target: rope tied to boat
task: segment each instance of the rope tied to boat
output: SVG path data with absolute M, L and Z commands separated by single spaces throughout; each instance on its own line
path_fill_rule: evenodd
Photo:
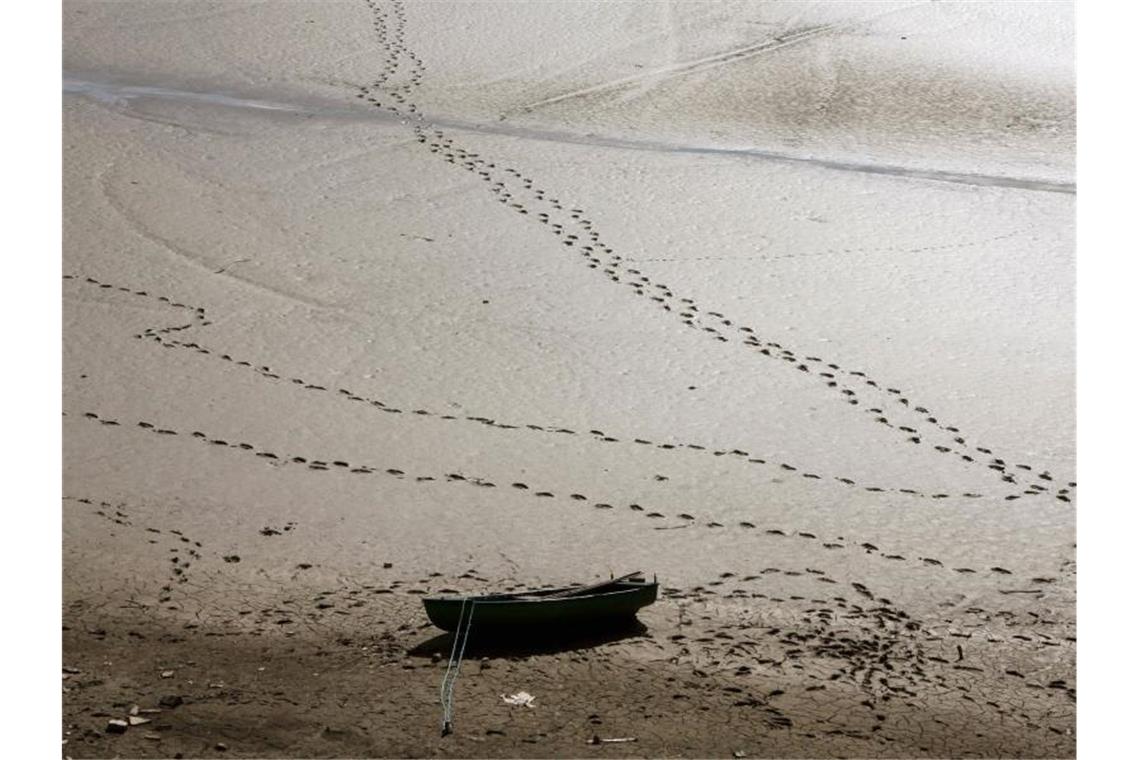
M 440 700 L 443 707 L 443 713 L 441 729 L 441 736 L 446 736 L 452 732 L 453 702 L 454 685 L 459 675 L 461 664 L 465 651 L 473 618 L 476 602 L 465 597 L 461 602 L 459 618 L 448 664 L 440 689 Z M 464 618 L 466 612 L 466 625 L 464 625 Z

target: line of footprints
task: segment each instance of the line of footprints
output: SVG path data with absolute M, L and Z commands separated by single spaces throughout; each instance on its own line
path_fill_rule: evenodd
M 204 309 L 187 305 L 165 296 L 151 296 L 145 291 L 113 286 L 88 277 L 80 279 L 72 275 L 64 276 L 101 289 L 128 293 L 138 297 L 151 297 L 173 308 L 186 310 L 194 316 L 194 322 L 167 328 L 149 330 L 137 337 L 150 337 L 171 346 L 193 349 L 203 353 L 213 353 L 199 345 L 165 341 L 159 336 L 191 327 L 209 325 Z M 357 473 L 373 473 L 378 469 L 370 467 L 355 467 L 342 460 L 327 461 L 296 456 L 287 458 L 290 463 L 303 464 L 317 471 L 340 468 Z M 250 443 L 234 443 L 210 437 L 198 430 L 190 435 L 212 445 L 225 446 L 251 452 L 257 456 L 272 460 L 283 459 L 272 452 L 258 450 Z M 451 482 L 468 480 L 475 485 L 491 488 L 495 485 L 479 478 L 469 478 L 457 473 L 449 473 L 443 478 Z M 142 421 L 137 423 L 138 427 L 162 435 L 178 435 L 177 431 Z M 510 427 L 486 418 L 455 418 L 448 415 L 438 415 L 445 418 L 462 419 L 503 427 Z M 630 510 L 644 512 L 648 518 L 665 518 L 661 512 L 646 511 L 638 504 L 629 505 Z M 112 426 L 120 423 L 89 412 L 84 417 Z M 570 430 L 529 425 L 524 428 L 561 433 L 574 433 Z M 266 366 L 254 368 L 266 377 L 281 379 Z M 744 451 L 714 451 L 714 455 L 748 456 Z M 294 383 L 322 391 L 327 388 L 292 378 Z M 367 401 L 341 388 L 338 392 L 353 401 Z M 540 498 L 554 498 L 553 492 L 534 489 L 534 494 Z M 844 543 L 824 542 L 824 547 L 829 549 L 844 548 Z M 401 410 L 385 407 L 382 402 L 369 401 L 373 405 L 398 414 Z M 401 478 L 405 473 L 391 467 L 383 472 Z M 941 561 L 931 558 L 919 558 L 926 565 L 941 565 Z M 512 487 L 519 490 L 531 490 L 526 483 L 512 483 Z M 576 501 L 588 501 L 583 494 L 570 494 L 569 498 Z M 882 553 L 885 559 L 903 560 L 902 555 Z M 815 538 L 814 534 L 801 531 L 792 533 L 803 538 Z M 694 516 L 682 512 L 678 517 L 686 521 L 695 521 Z M 601 509 L 611 509 L 612 505 L 599 501 L 594 507 Z M 420 476 L 415 479 L 421 482 L 436 480 L 435 476 Z M 596 430 L 592 434 L 604 440 L 615 440 Z M 780 529 L 768 529 L 769 533 L 775 535 L 789 535 Z M 861 547 L 870 552 L 879 550 L 868 542 Z M 738 524 L 743 528 L 756 528 L 753 523 L 743 521 Z M 1033 583 L 1048 583 L 1052 579 L 1034 578 Z M 708 522 L 706 527 L 724 527 L 718 522 Z M 991 570 L 996 573 L 1009 573 L 1005 569 L 998 567 Z M 969 568 L 954 568 L 959 572 L 975 572 Z M 415 414 L 433 414 L 422 410 L 416 410 Z M 236 363 L 253 367 L 248 361 Z M 230 356 L 222 355 L 225 360 L 234 361 Z M 789 464 L 782 468 L 792 469 Z M 657 444 L 666 447 L 671 444 Z
M 926 407 L 912 402 L 897 388 L 885 387 L 862 371 L 847 369 L 816 356 L 802 356 L 777 342 L 762 340 L 751 326 L 735 324 L 721 312 L 701 309 L 693 299 L 676 296 L 668 285 L 652 281 L 640 271 L 623 264 L 623 257 L 603 240 L 581 208 L 570 208 L 516 169 L 500 165 L 458 145 L 440 129 L 430 124 L 409 97 L 422 82 L 426 70 L 422 60 L 403 41 L 406 15 L 402 2 L 394 2 L 386 6 L 374 0 L 365 0 L 373 15 L 373 29 L 385 54 L 383 71 L 376 81 L 360 87 L 358 96 L 376 107 L 410 119 L 417 139 L 433 154 L 478 176 L 507 208 L 548 227 L 565 247 L 576 250 L 592 269 L 597 269 L 615 283 L 629 286 L 635 295 L 647 298 L 689 327 L 706 333 L 720 342 L 729 342 L 734 332 L 739 343 L 759 354 L 818 377 L 850 405 L 860 406 L 879 423 L 899 431 L 910 444 L 924 443 L 920 430 L 925 427 L 944 440 L 929 444 L 939 453 L 956 456 L 963 462 L 988 468 L 1007 484 L 1019 485 L 1025 477 L 1034 482 L 1019 493 L 1005 497 L 1009 500 L 1051 492 L 1061 501 L 1071 502 L 1075 483 L 1051 491 L 1052 475 L 1046 471 L 1036 472 L 1029 464 L 1007 463 L 986 447 L 969 444 L 957 427 L 939 421 Z M 877 393 L 915 419 L 913 424 L 901 424 L 888 418 L 882 408 L 861 403 L 855 389 L 844 382 L 862 385 L 864 391 Z M 389 82 L 404 71 L 407 76 L 396 86 Z
M 170 544 L 168 548 L 170 567 L 170 574 L 159 598 L 161 602 L 170 602 L 174 584 L 185 584 L 188 580 L 187 575 L 194 563 L 203 559 L 201 542 L 191 539 L 180 530 L 174 529 L 163 530 L 149 526 L 144 528 L 146 533 L 151 534 L 147 539 L 149 544 L 157 545 L 163 542 Z M 127 505 L 121 502 L 114 504 L 104 501 L 84 497 L 64 496 L 62 500 L 90 506 L 92 513 L 116 525 L 127 527 L 136 527 L 129 514 Z
M 764 642 L 751 637 L 753 622 L 731 621 L 698 633 L 678 633 L 666 637 L 692 665 L 749 677 L 760 667 L 804 670 L 803 659 L 811 656 L 817 665 L 832 663 L 832 672 L 824 679 L 808 671 L 807 678 L 822 683 L 811 690 L 825 689 L 824 683 L 840 681 L 857 685 L 873 698 L 864 705 L 872 709 L 880 699 L 919 697 L 913 690 L 921 682 L 954 690 L 966 701 L 975 702 L 970 684 L 955 684 L 939 673 L 928 673 L 926 668 L 940 664 L 954 671 L 988 672 L 1049 695 L 1060 693 L 1075 702 L 1076 690 L 1063 679 L 1042 683 L 1008 667 L 984 668 L 962 662 L 962 648 L 957 644 L 958 657 L 955 661 L 926 650 L 932 645 L 955 646 L 955 640 L 973 640 L 975 644 L 1024 642 L 1037 647 L 1056 647 L 1077 639 L 1068 635 L 1060 642 L 1038 630 L 1036 640 L 1019 633 L 1007 638 L 986 633 L 984 639 L 975 639 L 973 632 L 952 630 L 941 636 L 859 582 L 847 584 L 867 602 L 860 604 L 839 595 L 824 599 L 795 594 L 775 596 L 750 589 L 773 574 L 834 585 L 839 583 L 818 569 L 791 570 L 768 566 L 751 576 L 722 571 L 716 579 L 689 589 L 664 587 L 663 598 L 694 601 L 710 597 L 741 601 L 759 598 L 799 611 L 801 625 L 791 627 L 763 625 Z M 425 588 L 406 587 L 401 579 L 384 585 L 322 592 L 313 597 L 311 610 L 272 607 L 261 610 L 259 620 L 279 626 L 292 624 L 298 614 L 315 620 L 326 614 L 344 615 L 367 609 L 361 593 L 388 594 L 402 591 L 407 594 L 458 593 L 457 589 L 439 587 L 447 582 L 442 573 L 434 572 L 417 582 Z M 159 595 L 159 602 L 172 603 L 175 583 L 184 583 L 192 560 L 202 560 L 201 545 L 179 531 L 145 527 L 146 531 L 173 543 L 171 576 Z M 91 506 L 96 514 L 119 526 L 132 527 L 126 504 L 65 495 L 64 500 Z M 1005 610 L 994 614 L 973 606 L 966 611 L 1013 625 L 1014 614 Z M 295 523 L 287 523 L 283 528 L 263 527 L 258 533 L 263 536 L 277 536 L 295 529 Z M 760 657 L 755 646 L 781 645 L 775 657 Z M 488 582 L 472 570 L 455 579 Z M 224 556 L 225 563 L 241 561 L 238 556 Z M 312 563 L 299 563 L 297 570 L 312 569 Z M 992 701 L 985 703 L 1013 718 Z M 714 624 L 711 615 L 699 615 L 700 619 Z M 1028 714 L 1018 713 L 1017 717 L 1033 720 Z M 242 610 L 239 615 L 255 614 L 253 610 Z M 1036 623 L 1041 617 L 1031 612 Z M 767 696 L 779 696 L 779 689 Z
M 770 455 L 759 456 L 740 448 L 717 448 L 689 442 L 658 441 L 642 437 L 623 439 L 596 428 L 583 431 L 547 424 L 502 422 L 482 415 L 454 415 L 422 408 L 406 410 L 376 399 L 363 396 L 349 389 L 337 388 L 334 392 L 348 401 L 367 405 L 381 413 L 400 414 L 480 425 L 503 430 L 527 431 L 558 435 L 584 435 L 599 443 L 631 443 L 664 451 L 698 453 L 715 457 L 728 457 L 737 461 L 774 468 L 782 473 L 810 480 L 827 480 L 874 493 L 893 493 L 915 498 L 944 499 L 955 497 L 972 499 L 981 498 L 984 494 L 973 492 L 954 494 L 941 492 L 929 493 L 913 488 L 867 485 L 845 476 L 827 476 L 808 471 Z M 157 300 L 174 307 L 188 310 L 195 315 L 196 322 L 162 328 L 148 328 L 133 336 L 140 340 L 149 340 L 165 348 L 182 349 L 213 357 L 247 369 L 268 380 L 292 384 L 307 390 L 333 392 L 327 386 L 298 377 L 286 377 L 268 366 L 212 349 L 198 342 L 176 340 L 168 335 L 194 327 L 208 326 L 211 322 L 206 318 L 204 309 L 188 306 L 164 296 L 156 296 Z M 112 289 L 145 297 L 146 291 L 113 286 L 89 277 L 65 275 L 65 279 L 71 279 L 83 284 Z M 1034 483 L 1027 493 L 1039 494 L 1045 491 L 1043 486 Z M 1008 495 L 1007 500 L 1018 496 Z
M 232 442 L 209 435 L 201 431 L 193 431 L 187 436 L 206 445 L 238 450 L 268 461 L 277 466 L 303 466 L 316 471 L 338 471 L 365 475 L 378 474 L 419 483 L 433 482 L 459 484 L 482 488 L 496 488 L 497 484 L 485 479 L 453 472 L 440 475 L 415 474 L 396 467 L 384 468 L 350 463 L 344 460 L 326 460 L 297 455 L 280 454 L 260 448 L 248 442 Z M 854 549 L 892 561 L 913 561 L 931 567 L 946 567 L 939 559 L 927 557 L 908 558 L 900 554 L 884 552 L 870 542 L 859 542 L 843 537 L 828 540 L 808 531 L 759 526 L 751 521 L 738 521 L 734 527 L 747 530 L 760 530 L 771 536 L 789 537 L 818 543 L 825 549 L 834 550 Z M 562 499 L 582 503 L 592 502 L 590 498 L 580 493 L 558 494 L 550 490 L 542 490 L 523 482 L 512 482 L 506 486 L 518 492 L 528 493 L 539 499 Z M 147 421 L 139 421 L 133 424 L 139 430 L 162 436 L 186 436 L 182 432 Z M 654 520 L 668 519 L 666 515 L 636 503 L 625 505 L 628 510 Z M 106 418 L 94 412 L 82 412 L 83 419 L 106 426 L 121 426 L 117 420 Z M 678 527 L 702 524 L 695 515 L 683 511 L 674 516 L 682 522 Z M 616 507 L 612 503 L 594 501 L 590 506 L 600 510 L 612 510 Z M 703 521 L 703 526 L 711 530 L 729 527 L 718 521 Z M 999 566 L 990 567 L 990 572 L 1001 575 L 1013 575 L 1012 571 Z M 948 568 L 957 573 L 968 574 L 977 573 L 976 569 L 965 567 Z M 1033 583 L 1048 584 L 1056 580 L 1048 578 L 1032 578 Z
M 891 600 L 877 595 L 864 584 L 855 581 L 846 584 L 873 606 L 866 608 L 841 596 L 834 596 L 829 600 L 794 594 L 776 596 L 752 590 L 752 586 L 773 574 L 831 585 L 840 585 L 821 570 L 809 567 L 797 570 L 769 566 L 747 575 L 724 571 L 707 583 L 685 589 L 667 586 L 662 589 L 663 598 L 697 600 L 703 597 L 730 599 L 762 599 L 779 604 L 803 602 L 822 606 L 808 611 L 831 617 L 837 614 L 829 605 L 836 604 L 849 616 L 865 616 L 875 620 L 880 630 L 884 621 L 902 625 L 908 632 L 923 633 L 926 642 L 949 640 L 946 636 L 937 635 L 896 607 Z M 160 601 L 171 601 L 172 583 L 187 583 L 186 574 L 192 563 L 203 559 L 201 542 L 193 540 L 178 529 L 163 530 L 148 525 L 144 530 L 172 544 L 170 584 L 163 586 Z M 125 527 L 135 527 L 125 503 L 115 503 L 83 497 L 63 496 L 63 500 L 90 506 L 95 514 L 114 524 Z M 459 593 L 457 589 L 438 585 L 446 580 L 441 573 L 433 572 L 418 582 L 427 588 L 402 588 L 405 582 L 397 580 L 384 587 L 383 592 L 402 590 L 408 594 Z M 1038 631 L 1036 639 L 1018 633 L 1008 639 L 986 634 L 986 643 L 1022 642 L 1047 647 L 1061 646 L 1062 642 L 1075 643 L 1075 637 L 1067 636 L 1060 640 Z M 1008 611 L 994 613 L 972 606 L 966 612 L 1012 625 L 1014 614 Z M 296 529 L 296 523 L 290 522 L 281 527 L 265 526 L 257 532 L 264 537 L 278 536 Z M 456 578 L 487 582 L 486 579 L 470 571 Z M 973 633 L 952 631 L 947 636 L 961 639 L 974 639 Z M 226 555 L 222 558 L 226 563 L 239 562 L 240 557 Z M 333 608 L 321 594 L 319 609 Z M 525 583 L 504 586 L 508 590 L 526 588 Z M 312 563 L 301 563 L 296 567 L 301 570 L 313 568 Z M 1043 622 L 1038 614 L 1030 612 L 1035 624 Z M 160 544 L 158 538 L 149 537 L 149 544 Z M 946 662 L 935 656 L 928 659 Z M 1054 579 L 1034 579 L 1050 582 Z M 728 591 L 729 584 L 737 586 Z
M 247 452 L 280 465 L 303 465 L 314 471 L 340 470 L 345 472 L 363 474 L 379 473 L 405 479 L 406 473 L 399 469 L 355 465 L 343 460 L 329 460 L 295 456 L 280 456 L 273 452 L 260 450 L 252 444 L 244 442 L 232 443 L 224 439 L 211 437 L 200 431 L 192 431 L 190 437 L 213 446 L 222 446 Z M 88 277 L 82 278 L 72 275 L 63 276 L 87 285 L 155 299 L 173 308 L 184 310 L 194 315 L 195 322 L 171 327 L 149 329 L 135 336 L 140 339 L 148 338 L 169 347 L 191 349 L 208 355 L 214 352 L 194 343 L 185 343 L 164 339 L 163 335 L 190 327 L 211 325 L 203 308 L 187 305 L 166 296 L 151 296 L 145 291 L 113 286 Z M 491 481 L 458 473 L 447 473 L 440 477 L 429 475 L 410 476 L 417 482 L 462 482 L 481 487 L 497 487 Z M 257 366 L 223 354 L 218 358 L 249 367 L 263 376 L 275 380 L 283 380 L 267 366 Z M 402 413 L 402 411 L 356 395 L 345 389 L 339 389 L 338 393 L 349 400 L 363 402 L 387 412 Z M 178 431 L 146 421 L 138 421 L 136 427 L 158 435 L 179 435 Z M 515 482 L 509 486 L 518 491 L 531 492 L 538 498 L 556 498 L 554 491 L 531 488 L 527 483 Z M 869 542 L 862 542 L 858 547 L 888 560 L 905 561 L 907 557 L 894 553 L 885 553 Z M 816 540 L 816 535 L 806 531 L 785 531 L 779 528 L 765 528 L 766 533 Z M 663 513 L 646 509 L 638 504 L 629 504 L 628 508 L 650 519 L 666 519 Z M 118 421 L 101 417 L 93 412 L 84 412 L 83 417 L 107 426 L 119 426 Z M 574 434 L 570 429 L 528 425 L 515 427 L 521 429 Z M 449 415 L 437 415 L 441 418 L 472 421 L 502 427 L 506 427 L 487 418 L 459 418 Z M 824 549 L 850 548 L 843 537 L 832 541 L 822 541 Z M 286 378 L 293 383 L 313 390 L 328 391 L 326 387 L 306 382 L 298 378 Z M 755 462 L 742 451 L 712 451 L 713 455 L 731 455 Z M 677 518 L 688 524 L 695 524 L 698 518 L 688 513 L 678 513 Z M 924 565 L 938 567 L 944 564 L 935 558 L 918 557 Z M 584 494 L 572 493 L 565 498 L 578 502 L 590 501 Z M 737 526 L 744 529 L 759 529 L 751 521 L 738 521 Z M 594 502 L 596 509 L 614 509 L 613 505 L 605 502 Z M 723 523 L 708 521 L 703 524 L 708 528 L 724 528 Z M 1010 571 L 1001 567 L 993 567 L 990 572 L 1009 575 Z M 959 573 L 976 573 L 972 568 L 959 567 L 952 570 Z M 1052 583 L 1052 578 L 1032 578 L 1033 583 Z M 596 430 L 590 433 L 604 441 L 609 437 Z M 425 416 L 433 414 L 424 410 L 416 410 L 411 414 Z M 781 469 L 795 470 L 791 465 L 780 464 Z M 904 493 L 911 493 L 906 489 L 898 489 Z M 645 439 L 635 439 L 639 444 Z M 842 483 L 848 479 L 837 478 Z
M 831 601 L 794 594 L 782 597 L 751 590 L 751 586 L 773 574 L 791 578 L 800 578 L 830 585 L 840 584 L 821 570 L 809 567 L 797 570 L 768 566 L 750 575 L 724 571 L 713 580 L 685 589 L 667 586 L 662 589 L 663 598 L 696 599 L 709 596 L 727 599 L 760 598 L 776 603 L 807 602 L 820 605 L 835 604 L 861 614 L 866 610 L 841 596 L 832 597 Z M 203 559 L 201 542 L 193 540 L 177 529 L 162 530 L 147 526 L 145 532 L 166 538 L 174 547 L 168 550 L 173 554 L 170 583 L 184 583 L 192 562 Z M 115 503 L 83 497 L 63 496 L 64 500 L 90 506 L 95 514 L 114 524 L 125 527 L 135 527 L 124 502 Z M 865 611 L 873 617 L 885 609 L 893 609 L 891 600 L 874 594 L 866 585 L 858 582 L 848 582 L 849 586 L 861 597 L 880 606 Z M 445 578 L 441 573 L 433 572 L 419 582 L 430 587 L 421 589 L 404 589 L 408 594 L 459 593 L 458 589 L 447 587 L 430 588 Z M 995 620 L 1011 626 L 1015 625 L 1014 614 L 1008 611 L 994 613 L 978 607 L 970 607 L 964 612 L 982 616 L 985 621 Z M 1011 640 L 1050 646 L 1061 646 L 1060 642 L 1040 631 L 1036 640 L 1022 634 L 1012 635 Z M 260 536 L 270 537 L 292 532 L 297 524 L 290 522 L 281 527 L 265 526 L 258 531 Z M 457 578 L 485 582 L 489 579 L 468 572 Z M 524 583 L 504 586 L 506 591 L 527 588 Z M 241 557 L 227 555 L 221 558 L 227 563 L 239 562 Z M 972 632 L 948 634 L 955 637 L 971 639 Z M 1036 583 L 1054 583 L 1054 578 L 1033 578 Z M 909 619 L 904 612 L 895 609 L 894 616 L 900 619 Z M 1008 641 L 991 635 L 985 640 L 992 643 Z M 1035 613 L 1030 612 L 1035 624 L 1046 623 Z M 314 566 L 310 563 L 300 563 L 297 568 L 304 570 Z M 403 585 L 403 581 L 393 581 L 390 591 Z M 1066 636 L 1061 641 L 1075 643 L 1075 637 Z M 168 601 L 170 586 L 162 588 L 168 596 L 159 601 Z M 908 630 L 918 630 L 917 623 L 909 623 Z M 156 538 L 148 538 L 150 544 L 159 544 Z M 729 584 L 737 586 L 728 591 Z M 540 588 L 553 588 L 548 584 Z

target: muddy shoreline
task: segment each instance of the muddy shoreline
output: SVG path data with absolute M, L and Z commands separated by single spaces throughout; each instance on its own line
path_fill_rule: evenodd
M 653 615 L 655 626 L 580 648 L 521 654 L 476 646 L 464 666 L 456 691 L 456 733 L 440 737 L 439 685 L 447 663 L 448 638 L 416 616 L 389 627 L 335 622 L 318 631 L 287 624 L 281 615 L 267 628 L 158 620 L 143 605 L 109 614 L 73 604 L 64 629 L 64 754 L 73 757 L 593 757 L 731 756 L 741 752 L 750 757 L 971 757 L 1068 757 L 1074 753 L 1073 723 L 1040 715 L 1038 724 L 1015 716 L 1023 698 L 995 684 L 994 673 L 927 662 L 931 673 L 954 673 L 962 678 L 907 695 L 882 692 L 871 701 L 859 678 L 822 677 L 821 665 L 855 674 L 856 658 L 792 658 L 753 667 L 726 668 L 695 659 L 687 642 L 702 638 L 743 648 L 762 646 L 763 635 L 733 638 L 728 620 L 696 620 L 696 625 L 661 631 L 661 615 Z M 524 690 L 536 696 L 533 708 L 506 705 L 501 696 Z M 131 720 L 131 710 L 146 721 L 117 734 L 106 731 L 109 720 Z M 594 738 L 637 738 L 636 742 L 592 745 Z M 409 607 L 396 598 L 388 609 L 393 619 Z M 1047 694 L 1058 705 L 1070 702 L 1055 689 Z
M 1075 510 L 1071 10 L 1064 4 L 961 4 L 871 9 L 852 3 L 666 4 L 318 2 L 162 3 L 125 1 L 65 3 L 63 342 L 63 754 L 72 757 L 511 757 L 1069 757 L 1075 752 Z M 420 599 L 447 590 L 468 595 L 592 582 L 638 570 L 661 580 L 661 598 L 639 614 L 644 628 L 563 646 L 473 648 L 455 692 L 455 734 L 440 737 L 438 694 L 448 642 L 427 624 Z M 523 690 L 534 696 L 533 708 L 502 701 Z

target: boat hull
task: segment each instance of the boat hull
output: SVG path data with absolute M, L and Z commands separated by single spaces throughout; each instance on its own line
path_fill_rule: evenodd
M 557 628 L 561 626 L 601 625 L 634 618 L 640 609 L 656 601 L 658 588 L 656 582 L 614 583 L 615 588 L 578 596 L 556 596 L 563 593 L 573 593 L 574 589 L 557 590 L 531 595 L 496 595 L 481 597 L 430 597 L 423 600 L 426 613 L 433 624 L 446 631 L 456 631 L 459 626 L 465 598 L 467 608 L 464 619 L 470 614 L 472 631 L 489 629 L 518 628 Z

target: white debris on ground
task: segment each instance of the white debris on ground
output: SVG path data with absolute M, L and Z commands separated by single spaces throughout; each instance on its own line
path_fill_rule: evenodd
M 534 707 L 534 696 L 525 691 L 521 691 L 511 695 L 500 694 L 500 696 L 505 703 L 510 705 L 530 707 Z

